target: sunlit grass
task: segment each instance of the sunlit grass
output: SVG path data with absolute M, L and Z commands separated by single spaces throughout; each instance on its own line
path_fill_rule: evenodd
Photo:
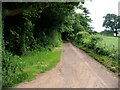
M 53 67 L 59 62 L 61 53 L 61 50 L 57 50 L 59 51 L 53 51 L 55 52 L 51 51 L 39 52 L 37 52 L 33 54 L 31 54 L 27 56 L 22 57 L 23 62 L 24 66 L 24 72 L 28 73 L 28 79 L 35 78 L 33 77 L 39 73 L 42 73 L 47 71 Z
M 46 50 L 47 51 L 36 51 L 30 52 L 26 55 L 22 56 L 12 56 L 8 59 L 11 61 L 10 64 L 12 66 L 7 67 L 9 66 L 5 67 L 8 68 L 9 74 L 5 75 L 4 77 L 3 84 L 3 88 L 8 87 L 13 87 L 20 83 L 24 81 L 29 81 L 35 78 L 38 74 L 43 73 L 51 69 L 56 66 L 58 62 L 59 62 L 61 54 L 61 49 L 59 48 L 58 50 L 52 51 L 54 50 L 50 51 Z

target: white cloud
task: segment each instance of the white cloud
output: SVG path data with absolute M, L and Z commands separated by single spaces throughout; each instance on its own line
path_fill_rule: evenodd
M 107 13 L 111 13 L 118 14 L 118 3 L 120 0 L 92 0 L 92 2 L 88 0 L 87 0 L 84 5 L 86 7 L 87 7 L 91 14 L 90 15 L 93 21 L 92 25 L 94 28 L 94 30 L 99 32 L 104 30 L 103 26 L 102 28 L 103 20 L 103 15 L 104 17 Z

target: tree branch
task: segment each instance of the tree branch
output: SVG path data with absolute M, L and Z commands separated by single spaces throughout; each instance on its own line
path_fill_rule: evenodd
M 5 16 L 3 17 L 9 16 L 13 16 L 21 13 L 22 11 L 22 9 L 18 8 L 14 10 L 4 10 L 3 15 Z

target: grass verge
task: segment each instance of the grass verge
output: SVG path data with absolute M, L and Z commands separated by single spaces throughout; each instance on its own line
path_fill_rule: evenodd
M 10 69 L 8 68 L 10 72 L 5 76 L 3 76 L 4 80 L 3 83 L 3 88 L 14 87 L 18 84 L 24 81 L 29 81 L 35 78 L 36 76 L 37 75 L 41 73 L 43 73 L 51 69 L 59 62 L 61 54 L 61 50 L 60 48 L 54 51 L 42 51 L 44 52 L 36 51 L 32 52 L 24 56 L 18 57 L 16 58 L 14 57 L 13 56 L 11 61 L 15 61 L 18 62 L 19 65 L 13 66 L 16 68 L 10 67 Z M 22 67 L 21 70 L 18 71 L 17 68 L 19 68 Z M 16 65 L 13 63 L 15 62 L 11 63 L 12 65 Z M 16 69 L 15 71 L 14 73 L 14 69 Z
M 61 50 L 57 50 L 57 51 L 52 52 L 54 51 L 37 52 L 35 53 L 31 55 L 31 54 L 27 56 L 21 58 L 24 60 L 24 65 L 25 69 L 24 67 L 24 72 L 28 74 L 28 80 L 31 80 L 35 76 L 40 73 L 43 73 L 49 70 L 53 67 L 59 62 L 61 54 Z
M 76 44 L 78 43 L 72 42 L 73 46 L 74 45 L 80 49 L 81 49 L 97 60 L 98 62 L 102 64 L 106 67 L 111 71 L 117 74 L 120 74 L 120 73 L 119 70 L 120 72 L 120 67 L 118 63 L 118 60 L 116 60 L 107 56 L 96 54 L 94 50 L 88 49 L 88 48 L 81 45 Z

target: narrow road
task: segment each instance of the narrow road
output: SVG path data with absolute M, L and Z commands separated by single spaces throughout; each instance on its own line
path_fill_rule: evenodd
M 108 71 L 105 67 L 100 64 L 87 54 L 81 50 L 80 50 L 72 45 L 71 43 L 64 43 L 63 46 L 62 54 L 61 59 L 57 66 L 51 70 L 45 73 L 38 75 L 35 80 L 29 81 L 31 82 L 25 82 L 20 84 L 15 88 L 118 88 L 118 80 L 117 76 L 115 76 L 112 72 Z

